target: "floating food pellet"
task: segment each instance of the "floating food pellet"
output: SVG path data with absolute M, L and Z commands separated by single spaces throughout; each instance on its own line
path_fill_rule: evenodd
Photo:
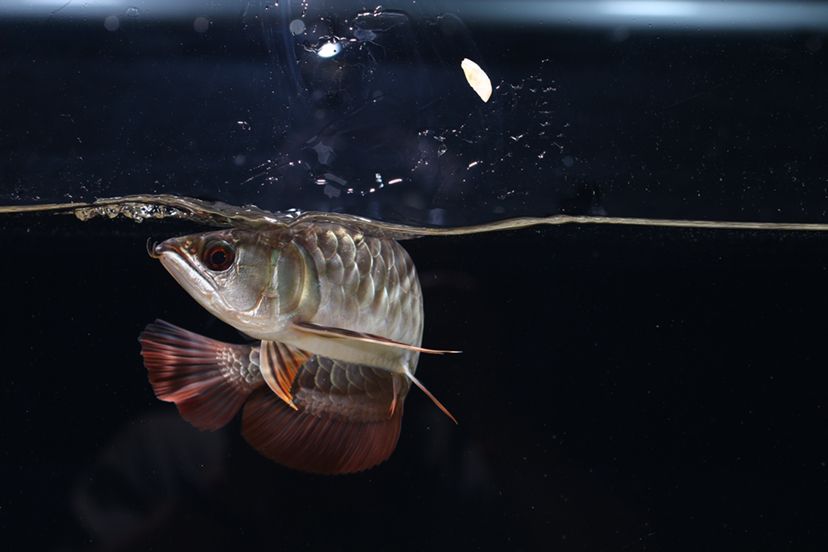
M 478 64 L 471 60 L 464 58 L 461 63 L 461 67 L 464 72 L 467 81 L 471 87 L 478 95 L 482 101 L 486 102 L 490 99 L 492 92 L 492 87 L 491 82 L 488 76 Z

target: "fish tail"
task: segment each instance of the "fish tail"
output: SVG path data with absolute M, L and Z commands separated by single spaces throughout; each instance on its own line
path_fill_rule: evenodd
M 148 324 L 140 336 L 141 351 L 150 382 L 157 397 L 163 401 L 175 403 L 182 417 L 197 428 L 205 430 L 216 430 L 227 424 L 236 414 L 253 391 L 263 383 L 257 367 L 251 366 L 250 357 L 252 347 L 245 345 L 233 345 L 214 340 L 186 330 L 161 320 Z

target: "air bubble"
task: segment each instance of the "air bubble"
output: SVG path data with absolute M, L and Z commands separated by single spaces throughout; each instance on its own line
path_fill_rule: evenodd
M 292 35 L 296 36 L 304 33 L 306 29 L 305 23 L 300 19 L 296 19 L 291 21 L 289 25 L 289 29 Z
M 209 19 L 202 16 L 200 16 L 194 19 L 193 26 L 194 30 L 198 33 L 205 33 L 209 29 L 210 23 Z
M 107 31 L 113 32 L 119 29 L 120 25 L 120 21 L 118 17 L 114 15 L 110 15 L 105 18 L 103 23 L 104 27 Z

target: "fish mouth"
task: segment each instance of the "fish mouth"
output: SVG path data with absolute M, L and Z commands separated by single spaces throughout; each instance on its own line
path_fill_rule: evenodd
M 151 256 L 160 260 L 161 264 L 176 281 L 182 287 L 195 299 L 209 309 L 216 307 L 215 303 L 222 303 L 220 294 L 216 293 L 216 288 L 212 281 L 198 270 L 194 262 L 187 253 L 175 244 L 164 242 L 153 245 Z
M 185 255 L 183 249 L 170 240 L 159 242 L 148 239 L 147 244 L 147 250 L 150 257 L 157 259 L 161 259 L 164 253 L 172 253 L 176 255 L 184 257 Z
M 152 240 L 152 238 L 148 238 L 146 244 L 147 253 L 151 258 L 156 259 L 160 259 L 163 251 L 160 247 L 164 244 Z

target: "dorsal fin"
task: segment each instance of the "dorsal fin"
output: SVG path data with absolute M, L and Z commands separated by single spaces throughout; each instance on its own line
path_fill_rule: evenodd
M 430 349 L 403 343 L 381 336 L 364 332 L 359 332 L 347 329 L 324 326 L 306 322 L 293 322 L 293 327 L 298 331 L 338 339 L 352 340 L 383 345 L 390 347 L 431 354 L 453 354 L 462 352 L 455 350 L 446 350 Z

